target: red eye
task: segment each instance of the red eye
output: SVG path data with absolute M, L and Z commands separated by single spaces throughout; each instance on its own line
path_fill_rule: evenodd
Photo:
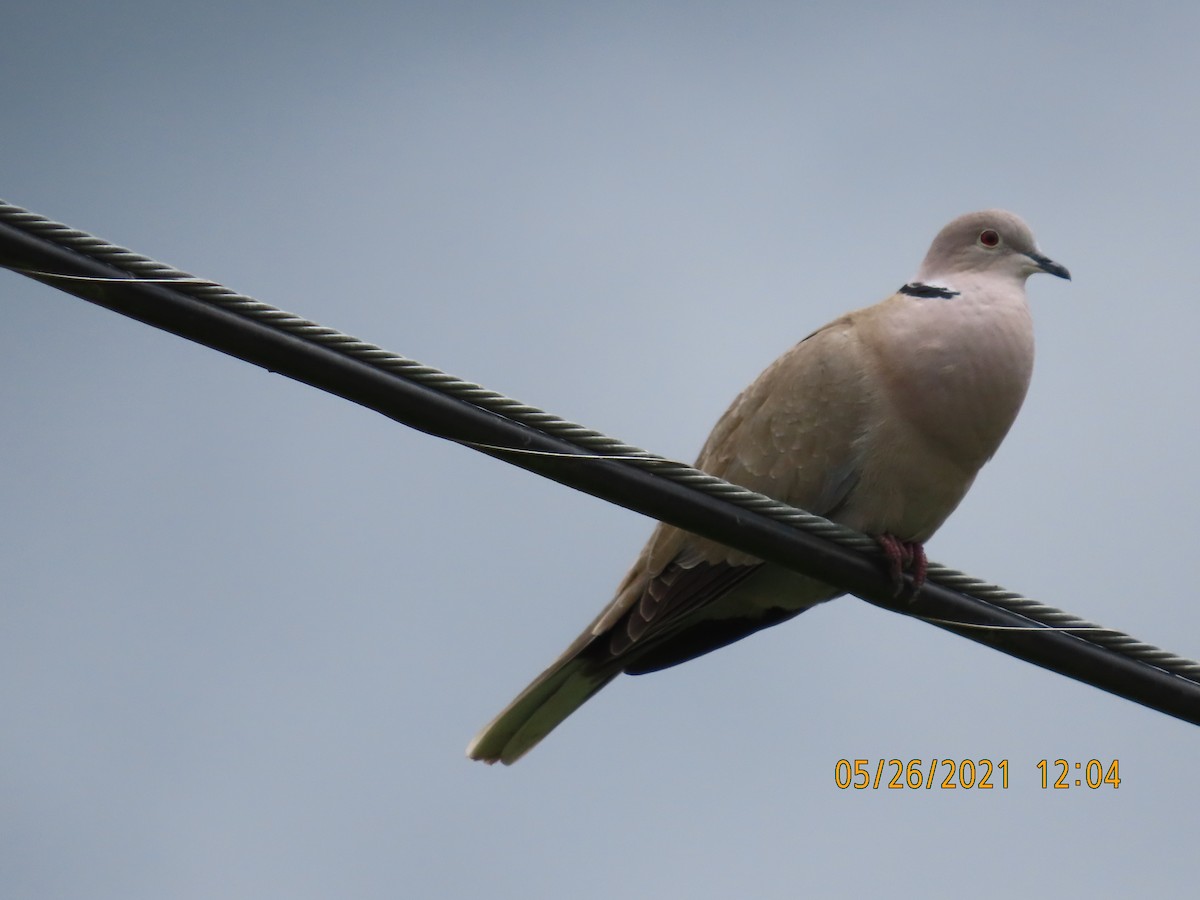
M 1000 241 L 1000 235 L 994 230 L 989 229 L 983 231 L 979 236 L 979 241 L 983 246 L 991 248 L 999 245 Z

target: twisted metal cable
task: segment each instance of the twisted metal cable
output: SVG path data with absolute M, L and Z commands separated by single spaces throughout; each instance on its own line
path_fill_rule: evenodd
M 656 475 L 863 553 L 876 553 L 879 545 L 869 536 L 703 472 L 685 464 L 659 456 L 400 355 L 238 293 L 218 283 L 206 280 L 0 200 L 0 221 L 128 273 L 134 280 L 168 282 L 174 289 L 225 310 L 435 390 L 551 436 L 568 441 L 584 451 L 577 459 L 606 458 L 654 469 Z M 1022 616 L 1038 626 L 1078 632 L 1080 639 L 1200 684 L 1200 663 L 1180 656 L 943 565 L 930 562 L 927 580 Z M 74 277 L 47 272 L 26 272 L 39 277 L 68 279 Z M 512 448 L 491 448 L 523 453 Z

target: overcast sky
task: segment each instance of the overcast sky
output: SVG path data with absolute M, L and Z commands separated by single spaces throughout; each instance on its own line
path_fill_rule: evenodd
M 0 271 L 0 883 L 11 898 L 205 898 L 970 896 L 1144 894 L 1195 887 L 1196 728 L 849 597 L 691 664 L 647 677 L 619 679 L 512 769 L 466 761 L 468 739 L 565 646 L 605 603 L 652 526 L 642 518 L 20 277 Z M 731 397 L 787 346 L 844 310 L 878 301 L 913 275 L 934 233 L 955 214 L 993 205 L 1019 212 L 1075 281 L 1030 280 L 1039 355 L 1029 399 L 1005 445 L 929 548 L 931 557 L 1189 656 L 1200 657 L 1200 618 L 1192 575 L 1200 494 L 1196 280 L 1200 123 L 1197 4 L 974 3 L 154 3 L 28 4 L 5 13 L 0 197 L 664 455 L 690 459 Z M 1009 759 L 1008 790 L 844 791 L 833 783 L 838 759 Z M 1041 790 L 1039 759 L 1120 760 L 1121 788 Z

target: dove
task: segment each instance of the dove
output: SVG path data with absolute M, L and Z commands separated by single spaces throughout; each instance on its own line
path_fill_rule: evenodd
M 1026 278 L 1039 271 L 1069 280 L 1069 270 L 1041 253 L 1029 227 L 1017 216 L 1004 210 L 985 210 L 955 218 L 937 234 L 914 279 L 879 304 L 845 314 L 795 344 L 740 393 L 714 427 L 695 464 L 701 470 L 876 537 L 890 560 L 894 578 L 908 564 L 918 585 L 924 574 L 924 545 L 956 507 L 1009 430 L 1028 390 L 1034 357 L 1033 327 L 1025 293 Z M 514 763 L 618 674 L 646 674 L 694 659 L 843 594 L 844 590 L 661 522 L 617 589 L 613 600 L 575 641 L 471 742 L 466 755 L 487 762 Z

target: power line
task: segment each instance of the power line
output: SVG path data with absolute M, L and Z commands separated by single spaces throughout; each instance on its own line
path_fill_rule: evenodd
M 1200 664 L 946 567 L 931 563 L 927 582 L 916 597 L 897 600 L 872 538 L 589 429 L 194 276 L 0 200 L 0 265 L 86 300 L 355 402 L 424 432 L 454 441 L 580 490 L 836 585 L 878 606 L 916 617 L 975 641 L 1193 723 L 1200 724 Z

